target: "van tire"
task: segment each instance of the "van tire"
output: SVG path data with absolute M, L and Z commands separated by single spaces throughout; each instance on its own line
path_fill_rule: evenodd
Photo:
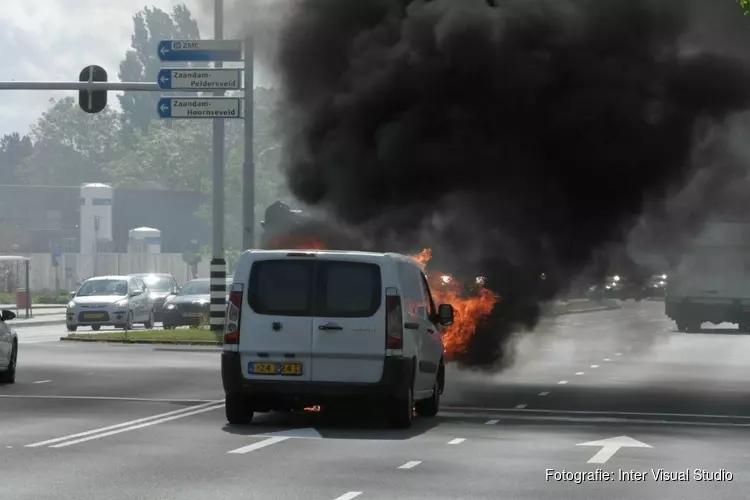
M 240 395 L 227 395 L 225 399 L 225 413 L 227 421 L 231 424 L 236 425 L 247 425 L 251 423 L 254 415 L 254 412 L 248 403 L 249 403 L 248 399 Z
M 412 424 L 414 407 L 413 389 L 410 385 L 406 395 L 395 398 L 389 401 L 386 407 L 388 426 L 393 429 L 406 429 L 410 428 Z
M 417 414 L 422 417 L 434 417 L 439 413 L 440 399 L 440 390 L 438 381 L 436 380 L 434 384 L 432 396 L 430 398 L 416 402 L 415 409 Z

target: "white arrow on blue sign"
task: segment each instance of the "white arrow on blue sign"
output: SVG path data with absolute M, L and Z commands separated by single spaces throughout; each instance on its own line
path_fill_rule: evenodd
M 164 40 L 159 42 L 157 50 L 160 61 L 242 61 L 242 42 L 237 40 Z
M 206 98 L 161 98 L 157 105 L 158 113 L 161 118 L 171 118 L 206 119 L 221 118 L 236 119 L 241 117 L 242 98 L 228 97 L 210 97 Z
M 240 69 L 161 69 L 158 75 L 157 82 L 159 88 L 166 90 L 192 90 L 196 91 L 221 90 L 237 90 L 241 88 L 240 83 Z

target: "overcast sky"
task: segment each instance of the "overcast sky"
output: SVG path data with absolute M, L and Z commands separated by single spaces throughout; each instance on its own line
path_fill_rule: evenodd
M 107 69 L 110 81 L 116 80 L 120 62 L 129 46 L 133 28 L 132 16 L 145 6 L 155 6 L 168 11 L 176 4 L 185 3 L 197 19 L 204 39 L 213 36 L 213 19 L 200 6 L 211 3 L 207 0 L 0 0 L 0 43 L 3 63 L 0 67 L 0 81 L 75 81 L 81 69 L 90 64 L 97 64 Z M 0 135 L 13 132 L 25 133 L 47 107 L 50 98 L 76 94 L 70 92 L 31 91 L 0 91 Z M 271 76 L 260 67 L 256 72 L 258 85 L 269 85 Z M 228 15 L 226 35 L 231 37 L 231 31 L 236 29 L 234 15 Z M 108 101 L 117 106 L 117 99 L 112 95 Z

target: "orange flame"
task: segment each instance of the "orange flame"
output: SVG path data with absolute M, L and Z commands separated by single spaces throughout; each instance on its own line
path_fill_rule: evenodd
M 446 353 L 450 355 L 463 352 L 474 333 L 480 321 L 490 314 L 499 297 L 493 292 L 483 286 L 483 281 L 477 279 L 478 292 L 476 296 L 466 297 L 462 296 L 461 284 L 450 275 L 437 272 L 425 272 L 436 307 L 440 304 L 451 304 L 454 309 L 454 323 L 444 330 L 442 338 Z M 432 249 L 426 248 L 412 257 L 424 270 L 432 257 Z

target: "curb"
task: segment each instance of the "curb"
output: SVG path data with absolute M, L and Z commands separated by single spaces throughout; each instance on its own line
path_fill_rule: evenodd
M 186 345 L 209 346 L 218 346 L 223 345 L 216 341 L 197 341 L 171 340 L 160 340 L 138 339 L 129 340 L 122 339 L 76 338 L 64 337 L 60 337 L 60 341 L 78 342 L 101 343 L 131 344 L 154 345 Z
M 65 319 L 60 320 L 55 320 L 35 321 L 31 323 L 11 323 L 11 327 L 17 329 L 21 329 L 31 327 L 44 326 L 61 325 L 65 325 Z

